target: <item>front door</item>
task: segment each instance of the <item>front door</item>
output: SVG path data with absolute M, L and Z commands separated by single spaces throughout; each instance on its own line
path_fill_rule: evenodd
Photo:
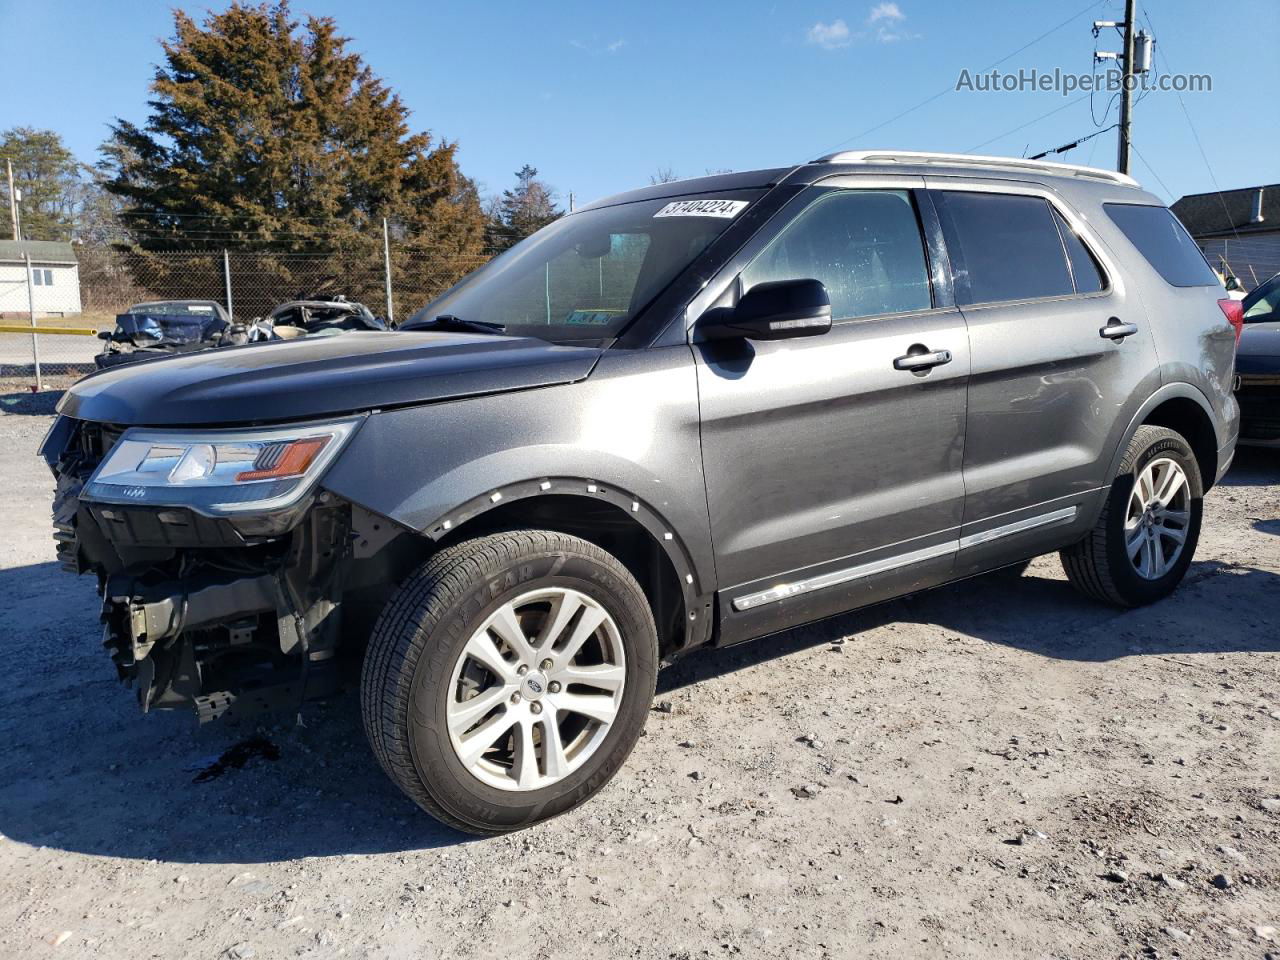
M 808 278 L 822 280 L 832 301 L 833 328 L 823 336 L 769 342 L 696 342 L 704 466 L 721 600 L 721 637 L 728 643 L 848 609 L 948 578 L 963 510 L 962 462 L 969 353 L 964 320 L 955 308 L 938 304 L 912 189 L 816 189 L 793 202 L 798 211 L 746 265 L 736 280 L 739 295 L 762 281 Z

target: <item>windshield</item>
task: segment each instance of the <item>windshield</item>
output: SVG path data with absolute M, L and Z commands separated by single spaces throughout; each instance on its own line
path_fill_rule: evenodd
M 592 209 L 568 215 L 545 227 L 471 275 L 414 315 L 404 328 L 410 329 L 445 314 L 466 322 L 504 325 L 506 334 L 560 341 L 613 339 L 764 191 L 737 190 L 645 200 Z
M 1280 320 L 1280 275 L 1277 275 L 1249 294 L 1242 302 L 1244 322 L 1259 322 Z

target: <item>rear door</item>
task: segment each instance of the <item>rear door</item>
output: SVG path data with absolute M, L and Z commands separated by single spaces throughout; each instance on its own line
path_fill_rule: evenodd
M 1092 523 L 1108 478 L 1118 421 L 1126 426 L 1138 397 L 1148 397 L 1159 384 L 1158 365 L 1146 314 L 1099 238 L 1087 228 L 1084 220 L 1051 190 L 1022 182 L 930 181 L 955 278 L 955 298 L 967 321 L 972 355 L 963 468 L 966 497 L 957 573 L 971 572 L 1055 548 Z
M 912 188 L 923 181 L 901 178 L 855 189 L 813 188 L 794 200 L 785 226 L 757 239 L 729 270 L 729 302 L 759 282 L 811 278 L 823 281 L 833 302 L 833 327 L 826 335 L 771 342 L 715 341 L 695 344 L 700 398 L 704 468 L 721 598 L 721 636 L 726 642 L 755 636 L 944 580 L 950 575 L 963 506 L 961 464 L 969 357 L 964 322 L 945 291 L 931 282 L 931 265 Z M 937 354 L 936 361 L 913 365 L 917 354 Z M 713 288 L 701 302 L 705 308 L 717 294 Z

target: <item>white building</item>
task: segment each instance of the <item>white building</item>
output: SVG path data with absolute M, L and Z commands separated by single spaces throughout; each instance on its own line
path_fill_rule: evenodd
M 0 316 L 28 315 L 31 305 L 28 294 L 27 264 L 24 257 L 29 254 L 31 262 L 31 292 L 36 316 L 63 316 L 81 313 L 79 269 L 73 245 L 69 242 L 0 240 Z

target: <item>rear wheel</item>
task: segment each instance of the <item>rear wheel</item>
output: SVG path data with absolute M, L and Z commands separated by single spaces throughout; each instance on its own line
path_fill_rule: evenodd
M 1087 596 L 1119 606 L 1132 607 L 1150 603 L 1169 595 L 1181 582 L 1193 558 L 1201 523 L 1203 488 L 1197 461 L 1188 443 L 1179 433 L 1165 427 L 1141 426 L 1132 438 L 1103 510 L 1093 530 L 1082 541 L 1060 552 L 1070 582 Z
M 613 776 L 637 741 L 653 694 L 658 659 L 656 633 L 648 602 L 636 581 L 614 556 L 579 538 L 548 531 L 518 531 L 479 538 L 444 550 L 411 576 L 389 603 L 374 630 L 363 671 L 363 707 L 367 735 L 385 772 L 419 805 L 449 825 L 475 833 L 497 833 L 530 825 L 581 804 Z

